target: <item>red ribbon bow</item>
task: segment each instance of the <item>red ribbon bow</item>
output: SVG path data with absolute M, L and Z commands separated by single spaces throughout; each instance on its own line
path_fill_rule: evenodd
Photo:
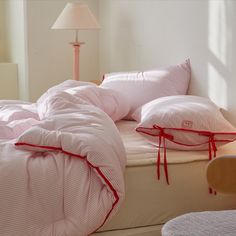
M 173 140 L 173 136 L 169 134 L 165 133 L 165 128 L 160 127 L 156 125 L 154 125 L 153 128 L 159 130 L 158 141 L 158 147 L 157 164 L 157 177 L 159 181 L 160 179 L 160 170 L 161 152 L 160 152 L 162 141 L 163 139 L 163 143 L 164 159 L 164 168 L 165 176 L 167 184 L 169 184 L 168 169 L 167 161 L 166 150 L 166 144 L 165 140 L 167 139 L 169 140 Z

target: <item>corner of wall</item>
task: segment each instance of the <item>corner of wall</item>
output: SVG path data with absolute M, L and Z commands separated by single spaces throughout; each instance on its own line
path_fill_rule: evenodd
M 5 3 L 5 51 L 6 59 L 5 57 L 6 62 L 17 64 L 18 70 L 18 92 L 20 100 L 28 100 L 29 96 L 28 89 L 28 58 L 27 27 L 27 9 L 26 5 L 27 1 L 25 0 L 20 0 L 16 1 L 12 0 L 6 0 Z

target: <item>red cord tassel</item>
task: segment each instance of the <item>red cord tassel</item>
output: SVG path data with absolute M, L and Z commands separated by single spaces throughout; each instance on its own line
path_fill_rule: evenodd
M 168 169 L 167 160 L 166 152 L 166 148 L 165 137 L 163 137 L 163 141 L 164 155 L 164 168 L 166 180 L 167 184 L 169 185 Z
M 161 150 L 162 138 L 163 140 L 163 146 L 164 158 L 163 163 L 164 167 L 164 171 L 167 184 L 169 185 L 168 168 L 167 158 L 166 149 L 166 138 L 171 139 L 173 139 L 173 136 L 164 133 L 164 128 L 162 128 L 158 126 L 154 125 L 156 126 L 152 126 L 156 129 L 159 130 L 158 141 L 158 146 L 157 163 L 157 179 L 160 180 L 160 175 L 161 157 Z
M 216 157 L 216 152 L 217 150 L 214 138 L 214 134 L 211 134 L 209 137 L 209 148 L 208 146 L 209 150 L 209 161 L 212 160 L 212 150 L 213 152 L 213 157 Z M 213 194 L 216 195 L 217 193 L 216 191 L 212 189 L 213 188 L 209 186 L 209 194 Z
M 157 163 L 157 177 L 159 181 L 160 179 L 160 166 L 161 152 L 160 154 L 161 142 L 162 138 L 163 137 L 159 136 L 159 143 L 158 148 Z

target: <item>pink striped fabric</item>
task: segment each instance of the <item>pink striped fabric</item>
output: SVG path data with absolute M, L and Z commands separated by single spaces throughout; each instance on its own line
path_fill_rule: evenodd
M 168 96 L 154 100 L 137 109 L 132 115 L 135 120 L 139 122 L 136 131 L 143 135 L 145 137 L 153 144 L 158 146 L 157 161 L 157 178 L 160 179 L 160 169 L 161 155 L 160 148 L 163 148 L 164 153 L 163 156 L 164 170 L 166 181 L 169 184 L 168 170 L 167 165 L 167 156 L 166 149 L 187 150 L 209 150 L 209 160 L 216 156 L 217 147 L 236 140 L 236 130 L 223 116 L 216 105 L 208 99 L 202 97 L 186 95 L 179 95 L 177 96 Z
M 171 66 L 167 68 L 161 68 L 147 71 L 137 72 L 122 72 L 106 74 L 104 76 L 104 80 L 100 86 L 106 88 L 114 89 L 122 94 L 122 96 L 126 98 L 126 103 L 130 104 L 130 110 L 125 119 L 133 119 L 132 114 L 137 108 L 157 98 L 173 95 L 179 95 L 186 94 L 191 76 L 190 60 L 189 59 L 184 62 L 180 64 Z
M 123 172 L 126 161 L 124 147 L 113 121 L 100 109 L 79 98 L 59 90 L 55 94 L 48 93 L 36 104 L 30 104 L 0 103 L 0 108 L 5 110 L 1 113 L 0 128 L 0 236 L 83 236 L 88 235 L 100 228 L 118 209 L 124 197 L 124 187 Z

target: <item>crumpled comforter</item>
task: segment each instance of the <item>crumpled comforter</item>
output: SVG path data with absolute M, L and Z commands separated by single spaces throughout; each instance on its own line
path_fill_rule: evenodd
M 31 103 L 15 101 L 0 101 L 0 236 L 83 236 L 88 235 L 100 228 L 118 209 L 124 197 L 124 187 L 123 172 L 126 162 L 125 150 L 117 129 L 112 120 L 118 120 L 127 114 L 128 108 L 121 107 L 122 99 L 111 91 L 76 81 L 67 81 L 60 85 L 48 90 L 36 103 Z M 108 105 L 107 98 L 111 102 Z

